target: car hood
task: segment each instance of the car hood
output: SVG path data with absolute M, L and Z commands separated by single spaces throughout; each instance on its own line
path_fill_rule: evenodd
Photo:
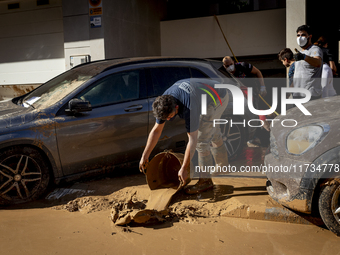
M 275 118 L 276 121 L 274 126 L 271 130 L 272 136 L 271 140 L 276 142 L 275 143 L 280 156 L 294 159 L 298 158 L 303 161 L 310 162 L 329 149 L 340 145 L 340 135 L 339 131 L 340 125 L 340 96 L 335 96 L 337 97 L 323 98 L 318 100 L 314 100 L 302 105 L 313 115 L 304 115 L 301 110 L 295 107 L 287 111 L 287 115 L 280 115 Z M 328 125 L 330 129 L 328 134 L 324 138 L 316 147 L 299 156 L 290 155 L 286 151 L 286 139 L 289 133 L 293 130 L 311 124 Z M 284 127 L 278 123 L 284 121 L 286 126 Z M 290 121 L 291 120 L 296 120 L 296 126 Z
M 31 107 L 26 108 L 15 104 L 10 100 L 6 101 L 4 101 L 0 102 L 0 129 L 13 127 L 14 126 L 20 125 L 24 124 L 33 120 L 37 117 L 38 113 L 39 112 L 35 110 Z
M 323 98 L 318 100 L 314 100 L 302 105 L 313 115 L 305 115 L 299 108 L 295 107 L 287 112 L 287 116 L 281 116 L 281 118 L 289 119 L 293 119 L 297 120 L 299 124 L 324 121 L 329 121 L 333 119 L 339 119 L 340 115 L 340 96 L 334 96 L 336 97 Z

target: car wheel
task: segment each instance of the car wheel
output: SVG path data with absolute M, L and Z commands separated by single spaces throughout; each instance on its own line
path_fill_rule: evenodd
M 29 147 L 13 147 L 0 153 L 0 204 L 15 204 L 27 202 L 36 199 L 46 191 L 50 179 L 49 174 L 49 168 L 46 161 L 36 149 Z
M 235 125 L 231 126 L 230 123 L 230 117 L 226 117 L 225 119 L 229 122 L 225 125 L 221 125 L 221 131 L 223 136 L 223 140 L 225 143 L 227 147 L 228 154 L 228 158 L 229 160 L 233 160 L 237 158 L 242 152 L 244 143 L 245 143 L 245 131 L 242 125 Z M 232 118 L 235 119 L 234 117 Z M 236 122 L 235 120 L 233 121 Z
M 321 217 L 327 228 L 340 237 L 340 179 L 333 179 L 329 180 L 323 184 L 321 189 L 318 203 L 319 205 L 319 210 Z

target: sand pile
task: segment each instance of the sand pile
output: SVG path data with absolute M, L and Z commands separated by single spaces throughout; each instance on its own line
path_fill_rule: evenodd
M 80 197 L 70 201 L 66 204 L 53 207 L 53 209 L 60 210 L 66 210 L 70 212 L 75 212 L 90 213 L 99 211 L 112 209 L 113 207 L 121 209 L 131 209 L 131 204 L 136 209 L 140 209 L 144 208 L 148 198 L 149 192 L 147 185 L 143 185 L 136 187 L 130 187 L 124 188 L 111 194 L 107 196 L 88 196 Z
M 135 223 L 139 224 L 146 223 L 144 224 L 167 221 L 175 221 L 194 222 L 197 217 L 218 217 L 229 211 L 233 211 L 243 205 L 232 202 L 231 204 L 226 194 L 221 201 L 214 201 L 214 190 L 208 191 L 201 194 L 193 195 L 186 195 L 183 191 L 179 191 L 172 200 L 167 210 L 162 211 L 146 210 L 146 206 L 151 192 L 147 184 L 133 187 L 126 187 L 107 196 L 88 196 L 75 199 L 64 205 L 59 206 L 54 209 L 65 210 L 72 212 L 90 213 L 103 210 L 111 210 L 110 219 L 117 225 L 123 225 Z

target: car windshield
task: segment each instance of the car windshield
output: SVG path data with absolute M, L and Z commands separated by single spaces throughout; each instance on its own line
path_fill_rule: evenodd
M 44 84 L 39 87 L 31 93 L 17 103 L 24 107 L 45 108 L 50 106 L 58 102 L 85 82 L 100 72 L 103 68 L 97 68 L 90 65 L 72 69 L 58 76 Z

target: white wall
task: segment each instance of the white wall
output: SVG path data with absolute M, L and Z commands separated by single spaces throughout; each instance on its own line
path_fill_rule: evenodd
M 19 84 L 35 84 L 45 82 L 65 70 L 64 53 L 63 22 L 61 0 L 50 0 L 50 5 L 40 6 L 36 6 L 36 0 L 27 0 L 23 1 L 18 1 L 20 4 L 20 9 L 8 10 L 7 5 L 14 2 L 7 1 L 0 4 L 0 85 Z
M 286 9 L 278 9 L 274 10 L 262 11 L 217 16 L 226 37 L 233 51 L 236 56 L 243 56 L 269 54 L 275 54 L 285 47 L 286 43 Z M 226 55 L 232 55 L 213 16 L 209 17 L 166 21 L 161 22 L 161 52 L 162 56 L 177 56 L 198 57 L 205 58 L 222 57 Z
M 65 70 L 71 69 L 70 62 L 70 57 L 73 56 L 86 55 L 90 55 L 92 61 L 105 59 L 104 30 L 104 23 L 102 18 L 102 27 L 94 28 L 90 28 L 89 6 L 89 2 L 84 0 L 62 0 L 63 8 L 64 37 Z M 103 8 L 103 12 L 105 13 L 105 8 Z
M 294 53 L 295 53 L 293 49 L 298 47 L 296 39 L 296 29 L 300 26 L 306 24 L 306 0 L 298 0 L 300 1 L 292 0 L 286 0 L 287 18 L 286 17 L 287 22 L 286 39 L 287 37 L 286 43 L 287 47 L 292 49 Z

